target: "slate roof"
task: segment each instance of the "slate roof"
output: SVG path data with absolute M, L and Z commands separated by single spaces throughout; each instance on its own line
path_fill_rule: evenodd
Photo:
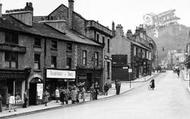
M 68 41 L 80 43 L 90 45 L 101 46 L 101 45 L 85 37 L 83 37 L 79 35 L 73 33 L 68 32 L 68 35 L 61 32 L 53 28 L 46 24 L 42 23 L 35 23 L 33 22 L 32 26 L 28 26 L 24 24 L 18 20 L 13 17 L 8 15 L 4 15 L 1 19 L 0 17 L 0 28 L 8 30 L 18 31 L 19 32 L 35 35 L 56 39 Z

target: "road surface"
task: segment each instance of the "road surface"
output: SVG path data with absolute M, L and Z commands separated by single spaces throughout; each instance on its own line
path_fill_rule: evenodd
M 148 90 L 148 83 L 144 84 L 144 85 L 126 93 L 121 95 L 106 99 L 90 102 L 80 105 L 64 108 L 53 110 L 43 112 L 24 116 L 19 117 L 15 117 L 15 119 L 190 119 L 190 94 L 184 85 L 182 80 L 178 79 L 177 75 L 170 71 L 165 72 L 167 73 L 163 73 L 156 78 L 155 77 L 155 82 L 156 86 L 155 90 Z

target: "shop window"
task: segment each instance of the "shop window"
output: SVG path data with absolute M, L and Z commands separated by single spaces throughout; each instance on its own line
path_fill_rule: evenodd
M 67 58 L 67 66 L 65 66 L 69 69 L 71 69 L 72 63 L 72 58 L 68 57 Z
M 72 52 L 72 43 L 67 43 L 66 46 L 67 49 L 65 50 L 68 52 Z
M 5 68 L 18 68 L 18 54 L 16 53 L 9 52 L 5 52 Z
M 57 64 L 56 58 L 57 60 L 56 56 L 51 56 L 51 68 L 56 68 Z
M 87 52 L 88 51 L 84 50 L 82 52 L 82 63 L 83 65 L 87 65 Z
M 5 42 L 9 44 L 18 44 L 18 33 L 12 32 L 5 32 Z
M 56 40 L 52 40 L 51 45 L 51 49 L 53 50 L 57 50 L 57 41 Z
M 99 53 L 97 52 L 95 52 L 94 57 L 94 62 L 95 66 L 98 66 L 99 64 Z
M 39 38 L 35 38 L 34 41 L 34 47 L 38 47 L 41 48 L 41 39 Z
M 40 69 L 40 54 L 34 54 L 34 69 L 38 69 L 36 70 Z

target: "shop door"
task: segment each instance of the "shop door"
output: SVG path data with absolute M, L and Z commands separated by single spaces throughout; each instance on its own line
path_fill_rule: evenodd
M 37 95 L 37 87 L 36 83 L 30 83 L 29 94 L 29 105 L 36 105 L 37 103 L 36 104 L 37 101 L 37 97 L 36 99 Z
M 87 73 L 87 90 L 89 90 L 92 84 L 92 73 Z

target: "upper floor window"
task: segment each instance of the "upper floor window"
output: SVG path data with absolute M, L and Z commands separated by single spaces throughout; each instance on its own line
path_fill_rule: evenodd
M 53 50 L 57 50 L 57 41 L 56 40 L 52 40 L 51 43 L 51 47 Z
M 88 51 L 84 50 L 82 52 L 82 63 L 83 65 L 87 65 L 87 52 Z
M 5 42 L 7 43 L 14 44 L 18 44 L 18 33 L 14 32 L 5 32 Z
M 107 62 L 107 77 L 109 80 L 111 76 L 110 75 L 110 65 L 111 67 L 110 62 Z
M 102 39 L 102 43 L 105 44 L 105 37 L 103 35 Z
M 108 39 L 107 42 L 107 52 L 110 53 L 110 39 Z
M 134 46 L 133 53 L 135 57 L 136 55 L 136 46 Z
M 94 57 L 94 62 L 95 66 L 98 66 L 99 64 L 99 53 L 97 52 L 95 52 Z
M 18 68 L 18 54 L 17 53 L 9 52 L 5 52 L 5 67 L 8 68 Z
M 97 42 L 99 42 L 99 34 L 97 34 L 96 37 Z
M 51 56 L 51 68 L 56 68 L 57 66 L 57 60 L 56 56 Z
M 40 69 L 40 54 L 34 54 L 34 69 Z
M 67 56 L 67 60 L 66 63 L 67 61 L 66 68 L 71 69 L 72 63 L 72 58 L 68 57 Z
M 34 47 L 39 47 L 40 49 L 41 45 L 41 39 L 39 38 L 35 38 L 34 41 Z
M 72 52 L 72 43 L 67 43 L 66 46 L 66 51 L 68 52 Z

